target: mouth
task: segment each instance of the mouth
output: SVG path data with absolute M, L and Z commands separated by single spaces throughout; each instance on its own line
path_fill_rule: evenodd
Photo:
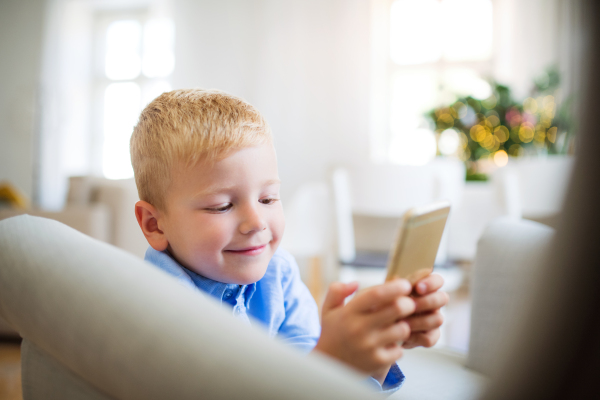
M 266 244 L 263 245 L 250 247 L 249 247 L 238 249 L 230 249 L 224 250 L 225 252 L 233 254 L 242 255 L 248 255 L 248 256 L 261 254 L 266 248 Z

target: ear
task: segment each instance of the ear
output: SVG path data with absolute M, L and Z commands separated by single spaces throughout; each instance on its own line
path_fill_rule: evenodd
M 159 224 L 158 222 L 162 215 L 161 212 L 149 203 L 145 201 L 138 201 L 135 205 L 135 212 L 136 218 L 144 235 L 151 247 L 158 251 L 163 251 L 168 247 L 168 243 L 165 233 L 159 228 Z

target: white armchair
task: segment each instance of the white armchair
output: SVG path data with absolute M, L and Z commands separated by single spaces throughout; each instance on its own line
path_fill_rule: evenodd
M 328 398 L 361 399 L 370 398 L 373 394 L 359 383 L 363 378 L 338 363 L 319 355 L 305 356 L 271 339 L 258 328 L 243 325 L 210 298 L 184 288 L 172 277 L 129 253 L 93 239 L 55 221 L 28 216 L 18 216 L 0 222 L 0 314 L 23 336 L 22 369 L 23 396 L 26 400 L 45 399 L 226 399 L 237 398 L 260 399 L 307 399 Z

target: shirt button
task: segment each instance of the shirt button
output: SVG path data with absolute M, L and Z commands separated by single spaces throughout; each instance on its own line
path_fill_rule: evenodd
M 228 290 L 228 291 L 225 292 L 224 297 L 228 299 L 229 298 L 232 296 L 232 292 Z
M 234 314 L 235 316 L 239 316 L 241 312 L 242 311 L 238 308 L 235 308 L 234 310 Z

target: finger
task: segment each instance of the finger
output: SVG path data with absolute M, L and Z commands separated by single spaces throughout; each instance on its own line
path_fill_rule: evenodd
M 424 332 L 412 333 L 407 341 L 401 346 L 406 349 L 409 349 L 420 346 L 425 347 L 432 347 L 437 343 L 439 339 L 441 334 L 440 329 L 435 329 L 430 331 Z
M 377 349 L 376 354 L 376 358 L 378 362 L 381 366 L 389 365 L 395 363 L 398 359 L 402 357 L 403 353 L 403 347 L 398 345 L 394 343 L 386 347 L 381 347 Z
M 427 331 L 438 328 L 443 324 L 443 317 L 440 311 L 437 311 L 432 313 L 422 314 L 413 316 L 405 320 L 409 325 L 412 332 L 418 332 Z
M 394 344 L 398 342 L 403 342 L 408 340 L 411 334 L 410 326 L 405 321 L 401 321 L 392 325 L 379 333 L 377 340 L 378 344 L 382 346 L 388 346 Z
M 356 291 L 358 287 L 358 282 L 345 283 L 339 282 L 333 282 L 330 286 L 323 304 L 322 309 L 322 313 L 325 313 L 333 309 L 343 305 L 346 297 L 347 297 Z
M 447 293 L 440 291 L 438 291 L 424 296 L 417 296 L 413 297 L 416 306 L 415 313 L 421 313 L 433 311 L 439 309 L 444 306 L 448 303 L 449 297 Z
M 408 281 L 404 279 L 396 279 L 386 283 L 368 288 L 357 294 L 348 305 L 352 307 L 358 312 L 371 311 L 380 308 L 392 302 L 396 298 L 402 296 L 408 296 L 413 288 Z
M 411 316 L 415 311 L 415 303 L 413 298 L 402 296 L 395 299 L 388 305 L 368 315 L 368 322 L 371 326 L 378 327 L 388 326 L 394 324 L 399 320 Z
M 431 274 L 426 277 L 422 279 L 415 284 L 415 293 L 418 295 L 423 295 L 434 292 L 440 289 L 443 285 L 444 281 L 442 277 L 438 274 Z

